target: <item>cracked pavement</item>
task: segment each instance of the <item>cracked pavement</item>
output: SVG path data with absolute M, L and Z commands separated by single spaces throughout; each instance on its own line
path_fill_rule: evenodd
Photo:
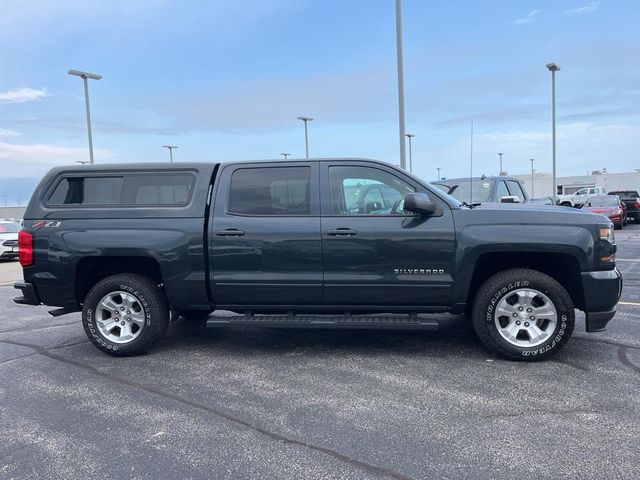
M 618 257 L 625 284 L 619 311 L 605 333 L 585 334 L 583 315 L 579 313 L 575 333 L 566 348 L 551 361 L 532 364 L 507 362 L 491 356 L 480 344 L 463 316 L 435 315 L 441 324 L 439 332 L 283 330 L 263 328 L 205 328 L 204 323 L 181 319 L 172 324 L 163 342 L 146 356 L 114 359 L 99 352 L 87 341 L 77 314 L 54 318 L 42 307 L 17 306 L 10 300 L 16 294 L 9 286 L 0 286 L 0 478 L 88 478 L 345 479 L 375 478 L 408 479 L 579 478 L 584 479 L 637 478 L 640 458 L 640 225 L 632 225 L 617 234 Z

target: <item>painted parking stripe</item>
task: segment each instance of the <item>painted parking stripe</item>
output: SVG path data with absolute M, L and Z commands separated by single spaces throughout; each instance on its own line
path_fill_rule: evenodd
M 621 305 L 637 306 L 640 306 L 640 303 L 636 302 L 625 302 L 621 301 L 617 303 Z
M 616 262 L 640 262 L 640 259 L 626 259 L 616 258 Z

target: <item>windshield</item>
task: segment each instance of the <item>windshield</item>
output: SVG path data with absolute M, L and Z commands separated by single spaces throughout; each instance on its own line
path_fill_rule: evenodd
M 20 227 L 17 223 L 9 222 L 4 222 L 0 223 L 0 233 L 18 233 L 20 229 Z
M 589 201 L 590 207 L 615 207 L 619 206 L 619 201 L 618 197 L 609 196 L 611 197 L 592 197 Z
M 474 180 L 463 179 L 459 180 L 452 180 L 445 183 L 434 183 L 434 185 L 450 195 L 460 202 L 466 202 L 470 204 L 475 203 L 480 203 L 488 201 L 492 190 L 491 180 L 473 179 Z

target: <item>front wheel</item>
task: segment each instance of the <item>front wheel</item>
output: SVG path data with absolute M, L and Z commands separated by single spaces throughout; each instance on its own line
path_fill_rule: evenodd
M 575 322 L 574 306 L 568 293 L 555 279 L 539 271 L 522 268 L 502 271 L 487 279 L 477 292 L 472 306 L 472 323 L 479 338 L 486 347 L 494 353 L 507 359 L 531 361 L 544 359 L 552 355 L 564 346 L 571 335 Z
M 88 337 L 99 350 L 114 356 L 123 356 L 141 354 L 162 338 L 169 324 L 169 308 L 164 294 L 158 285 L 149 278 L 136 274 L 117 274 L 106 278 L 97 283 L 90 291 L 85 300 L 82 315 L 83 326 Z

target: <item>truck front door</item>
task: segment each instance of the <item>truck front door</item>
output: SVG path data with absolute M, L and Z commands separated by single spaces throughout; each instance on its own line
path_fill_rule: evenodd
M 418 191 L 428 192 L 410 178 L 390 167 L 368 162 L 339 162 L 321 162 L 322 208 L 322 239 L 324 266 L 324 305 L 329 306 L 381 306 L 400 307 L 449 305 L 451 300 L 455 236 L 451 210 L 446 203 L 431 194 L 432 199 L 438 203 L 438 210 L 433 216 L 423 217 L 403 211 L 403 200 L 406 193 Z
M 322 263 L 319 208 L 318 165 L 314 162 L 275 162 L 271 164 L 232 164 L 223 168 L 218 181 L 209 229 L 212 288 L 214 302 L 220 308 L 275 306 L 320 305 L 322 293 Z

